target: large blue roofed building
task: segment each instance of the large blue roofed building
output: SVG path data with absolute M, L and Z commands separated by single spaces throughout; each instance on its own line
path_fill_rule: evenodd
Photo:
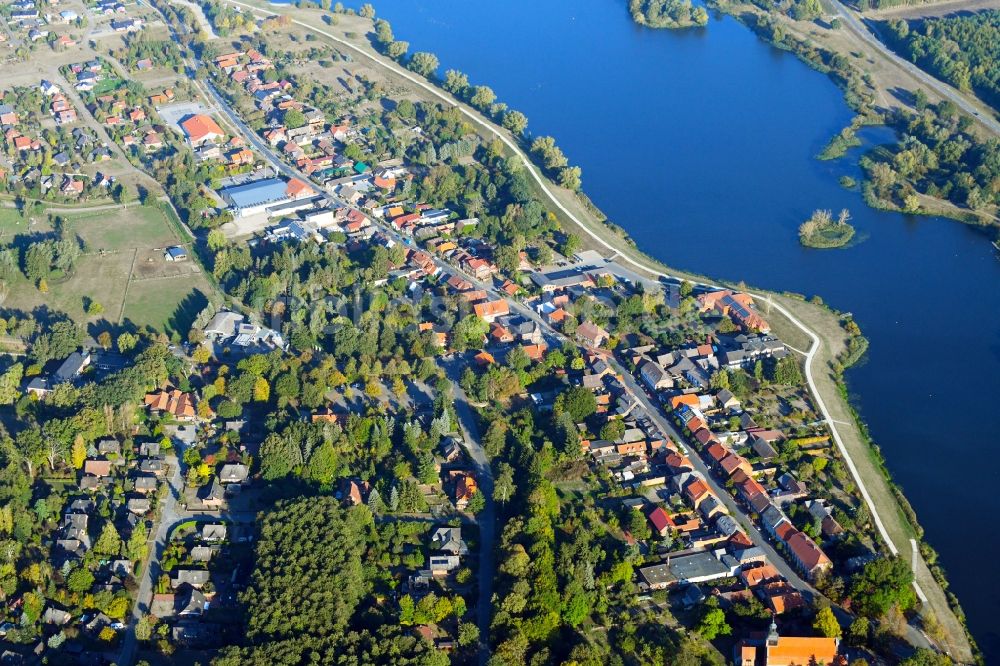
M 312 207 L 318 197 L 314 189 L 306 183 L 298 179 L 285 180 L 276 177 L 262 179 L 221 189 L 218 193 L 229 205 L 234 217 L 245 217 L 265 213 L 269 217 L 289 214 L 296 211 Z
M 268 178 L 226 188 L 220 191 L 221 196 L 235 209 L 248 209 L 279 202 L 288 198 L 286 182 L 279 178 Z

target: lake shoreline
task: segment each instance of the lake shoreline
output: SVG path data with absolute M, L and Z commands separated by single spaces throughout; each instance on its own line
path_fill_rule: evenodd
M 833 137 L 815 158 L 824 161 L 840 159 L 860 144 L 855 135 L 860 128 L 867 126 L 880 126 L 892 130 L 897 140 L 893 145 L 898 145 L 901 132 L 899 118 L 895 115 L 908 109 L 901 103 L 881 111 L 874 109 L 874 99 L 886 96 L 887 91 L 876 85 L 866 74 L 862 78 L 855 75 L 861 72 L 841 51 L 821 45 L 790 26 L 798 22 L 781 22 L 781 16 L 774 20 L 780 24 L 782 37 L 790 37 L 789 44 L 765 33 L 761 23 L 772 18 L 771 14 L 741 0 L 708 0 L 709 6 L 715 11 L 733 18 L 770 46 L 792 54 L 809 67 L 826 75 L 843 94 L 845 102 L 859 114 Z M 1000 235 L 1000 213 L 992 215 L 988 213 L 961 207 L 948 199 L 919 194 L 916 200 L 928 203 L 929 207 L 920 206 L 910 209 L 896 201 L 888 200 L 866 193 L 871 182 L 865 168 L 862 185 L 866 192 L 865 202 L 871 209 L 911 215 L 922 215 L 942 217 L 973 226 L 997 228 Z M 822 62 L 824 54 L 830 56 L 830 63 L 839 63 L 838 68 Z M 866 161 L 880 149 L 876 147 L 861 158 Z M 981 136 L 976 136 L 980 145 L 987 141 Z
M 851 405 L 837 388 L 833 370 L 838 352 L 846 347 L 846 336 L 840 324 L 838 313 L 827 307 L 807 302 L 804 297 L 772 291 L 753 290 L 762 300 L 769 296 L 799 319 L 804 320 L 820 341 L 817 355 L 820 399 L 833 410 L 834 419 L 839 416 L 846 421 L 850 418 Z M 566 222 L 564 228 L 577 227 L 573 219 L 579 220 L 579 230 L 592 237 L 596 245 L 602 245 L 630 261 L 646 267 L 645 271 L 651 274 L 667 273 L 673 277 L 699 282 L 712 282 L 692 272 L 671 270 L 662 262 L 646 255 L 629 236 L 611 229 L 606 221 L 597 217 L 584 199 L 566 190 L 557 188 L 545 179 L 546 186 L 540 187 L 565 214 L 559 217 Z M 843 432 L 862 476 L 867 484 L 881 483 L 888 487 L 884 474 L 872 463 L 870 455 L 858 455 L 862 452 L 874 453 L 864 442 L 858 422 L 853 420 L 850 430 Z M 899 541 L 903 547 L 896 545 L 897 550 L 908 553 L 908 535 L 917 531 L 903 516 L 903 510 L 894 499 L 883 500 L 880 494 L 878 502 L 880 512 L 888 511 L 897 529 L 893 530 L 893 542 Z M 476 124 L 509 143 L 515 140 L 510 134 L 469 106 L 436 87 L 438 97 L 446 96 L 449 104 L 457 106 Z M 407 79 L 413 76 L 374 50 L 369 43 L 338 41 L 377 65 Z M 804 332 L 798 331 L 792 319 L 776 318 L 776 328 L 789 345 L 807 347 L 810 341 Z M 306 27 L 324 32 L 331 28 L 322 22 L 321 13 L 313 10 L 298 10 L 296 16 L 311 21 Z M 540 170 L 527 156 L 521 143 L 514 149 L 525 161 L 528 169 L 540 179 Z M 944 592 L 929 576 L 918 575 L 922 587 L 937 587 L 936 597 L 944 598 Z M 951 613 L 951 609 L 936 602 L 935 613 L 943 616 Z M 727 280 L 713 283 L 748 289 L 745 285 Z M 262 11 L 274 11 L 261 6 Z

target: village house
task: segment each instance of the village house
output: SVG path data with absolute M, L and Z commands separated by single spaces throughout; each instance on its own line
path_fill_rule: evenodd
M 51 378 L 54 384 L 69 382 L 77 378 L 90 364 L 92 359 L 91 354 L 87 351 L 82 352 L 74 352 L 62 362 Z
M 368 490 L 367 485 L 352 479 L 341 479 L 338 494 L 338 496 L 348 504 L 354 506 L 362 504 L 364 501 Z
M 200 535 L 201 539 L 207 542 L 211 542 L 224 541 L 227 537 L 227 528 L 225 524 L 219 523 L 205 523 L 200 528 Z
M 643 381 L 651 390 L 656 391 L 673 387 L 673 381 L 667 374 L 664 368 L 650 360 L 644 360 L 638 368 L 640 376 Z
M 666 536 L 675 525 L 668 513 L 662 507 L 658 506 L 650 511 L 647 516 L 654 532 L 661 537 Z
M 259 326 L 248 321 L 244 315 L 226 310 L 220 310 L 205 327 L 203 331 L 206 339 L 221 345 L 225 345 L 246 351 L 257 349 L 264 351 L 276 348 L 284 348 L 285 343 L 280 333 L 272 329 Z
M 456 555 L 432 555 L 429 559 L 429 570 L 433 576 L 445 576 L 461 566 L 461 558 Z
M 168 414 L 180 420 L 193 420 L 196 415 L 194 396 L 189 393 L 184 393 L 177 389 L 167 390 L 166 389 L 145 395 L 144 403 L 151 411 Z
M 464 510 L 472 498 L 478 491 L 478 487 L 474 476 L 469 472 L 460 472 L 452 472 L 452 478 L 454 482 L 454 502 L 457 509 Z
M 161 458 L 154 457 L 150 458 L 145 458 L 140 461 L 138 467 L 139 471 L 145 474 L 150 474 L 156 476 L 162 476 L 165 472 L 165 461 Z
M 139 493 L 146 494 L 156 491 L 158 483 L 158 478 L 154 475 L 141 474 L 134 478 L 134 490 Z
M 797 566 L 810 580 L 814 580 L 822 573 L 832 569 L 832 563 L 829 558 L 812 539 L 800 531 L 794 530 L 785 540 L 790 557 Z
M 199 490 L 198 497 L 206 508 L 218 509 L 224 506 L 226 501 L 225 490 L 223 486 L 219 481 L 217 477 L 213 477 L 210 483 Z
M 210 579 L 210 573 L 206 570 L 182 568 L 177 568 L 172 571 L 170 581 L 171 586 L 175 589 L 183 585 L 189 585 L 197 589 L 202 588 Z
M 439 527 L 432 533 L 431 542 L 431 547 L 436 550 L 458 556 L 465 555 L 468 553 L 468 548 L 462 537 L 460 527 Z
M 509 307 L 506 300 L 497 300 L 495 301 L 487 301 L 482 303 L 478 303 L 473 306 L 475 314 L 486 322 L 494 322 L 499 316 L 505 316 L 509 314 Z
M 6 126 L 18 124 L 19 118 L 15 110 L 12 106 L 5 104 L 0 104 L 0 125 Z
M 151 500 L 145 497 L 141 497 L 139 498 L 129 498 L 126 503 L 127 510 L 132 513 L 138 515 L 144 515 L 150 511 L 151 507 Z
M 576 337 L 584 343 L 592 347 L 601 347 L 606 340 L 610 337 L 608 332 L 591 321 L 586 321 L 579 325 L 576 331 Z
M 112 465 L 111 460 L 105 460 L 89 459 L 84 462 L 83 470 L 83 474 L 98 477 L 106 477 L 111 475 Z
M 701 312 L 707 312 L 713 309 L 723 316 L 728 316 L 745 331 L 767 333 L 771 330 L 769 324 L 752 308 L 753 298 L 748 294 L 726 290 L 716 290 L 701 295 L 697 297 Z
M 223 465 L 219 473 L 219 478 L 222 483 L 227 484 L 242 484 L 247 480 L 249 472 L 248 468 L 244 465 L 239 463 L 231 463 Z

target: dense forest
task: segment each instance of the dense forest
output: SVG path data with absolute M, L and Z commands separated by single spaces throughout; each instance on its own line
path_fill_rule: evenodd
M 964 91 L 973 91 L 994 108 L 1000 110 L 1000 10 L 991 10 L 969 15 L 929 19 L 911 24 L 903 20 L 891 20 L 885 25 L 887 39 L 893 47 L 922 68 Z
M 402 633 L 395 619 L 394 604 L 380 605 L 378 596 L 372 596 L 379 573 L 377 562 L 380 541 L 373 533 L 383 528 L 377 527 L 367 506 L 342 509 L 338 501 L 326 495 L 280 503 L 262 519 L 251 586 L 243 596 L 247 615 L 247 647 L 226 649 L 214 662 L 217 666 L 256 664 L 355 664 L 384 663 L 442 666 L 450 663 L 448 656 L 416 637 Z

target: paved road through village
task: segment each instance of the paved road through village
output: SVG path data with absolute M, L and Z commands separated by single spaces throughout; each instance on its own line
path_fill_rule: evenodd
M 955 88 L 921 69 L 916 65 L 896 54 L 875 35 L 851 9 L 838 0 L 833 3 L 839 15 L 846 23 L 849 29 L 865 42 L 877 50 L 892 63 L 920 82 L 952 102 L 979 122 L 994 135 L 1000 135 L 1000 123 L 991 115 L 992 111 L 983 105 L 977 105 Z
M 567 207 L 552 191 L 549 185 L 517 144 L 508 135 L 480 117 L 477 113 L 458 103 L 457 108 L 475 124 L 495 136 L 517 155 L 527 172 L 554 206 L 594 241 L 617 255 L 617 259 L 659 279 L 678 281 L 683 278 L 662 271 L 656 266 L 640 258 L 635 258 L 615 247 L 600 233 L 594 231 Z M 813 363 L 821 344 L 820 337 L 780 303 L 772 302 L 772 307 L 808 336 L 811 342 L 804 364 L 806 382 L 817 403 L 817 407 L 830 429 L 834 440 L 868 506 L 874 522 L 891 553 L 896 555 L 899 551 L 884 527 L 879 509 L 872 499 L 863 480 L 817 387 L 813 375 Z M 219 109 L 255 149 L 259 151 L 274 168 L 287 176 L 310 182 L 330 200 L 347 207 L 354 208 L 323 190 L 322 186 L 301 172 L 284 163 L 242 120 L 209 83 L 206 88 Z M 456 106 L 456 101 L 419 77 L 391 62 L 378 58 L 350 43 L 308 23 L 294 19 L 293 23 L 319 34 L 384 67 L 449 105 Z M 536 313 L 511 299 L 511 309 L 540 324 L 550 340 L 564 338 L 554 330 Z M 490 285 L 486 285 L 435 256 L 434 263 L 448 272 L 462 276 L 497 298 L 507 298 Z M 749 536 L 777 562 L 785 563 L 755 528 Z M 405 239 L 394 229 L 375 220 L 371 221 L 396 242 L 406 243 Z M 929 645 L 927 639 L 910 625 L 909 634 L 917 636 L 915 645 Z M 735 507 L 741 523 L 752 529 L 752 522 L 739 507 Z M 233 0 L 226 0 L 230 4 L 258 11 L 255 7 Z M 726 492 L 719 492 L 716 484 L 712 488 L 723 499 L 734 503 Z M 713 283 L 696 283 L 697 288 L 718 288 Z M 926 598 L 916 581 L 913 585 L 921 599 Z M 785 576 L 791 581 L 805 582 L 792 572 L 793 576 Z M 664 421 L 655 408 L 649 413 Z M 648 400 L 640 389 L 638 398 Z M 769 298 L 759 294 L 752 294 L 761 299 Z M 671 427 L 664 432 L 674 432 Z M 626 371 L 622 377 L 630 377 Z
M 455 398 L 454 405 L 463 435 L 463 446 L 473 463 L 480 492 L 484 495 L 486 502 L 485 508 L 476 516 L 479 527 L 479 558 L 478 584 L 479 594 L 477 611 L 480 636 L 479 663 L 484 666 L 489 658 L 489 632 L 492 615 L 492 588 L 495 575 L 495 557 L 496 507 L 493 498 L 493 477 L 490 463 L 482 447 L 478 424 L 467 397 L 459 382 L 464 363 L 454 359 L 442 363 L 452 381 Z

